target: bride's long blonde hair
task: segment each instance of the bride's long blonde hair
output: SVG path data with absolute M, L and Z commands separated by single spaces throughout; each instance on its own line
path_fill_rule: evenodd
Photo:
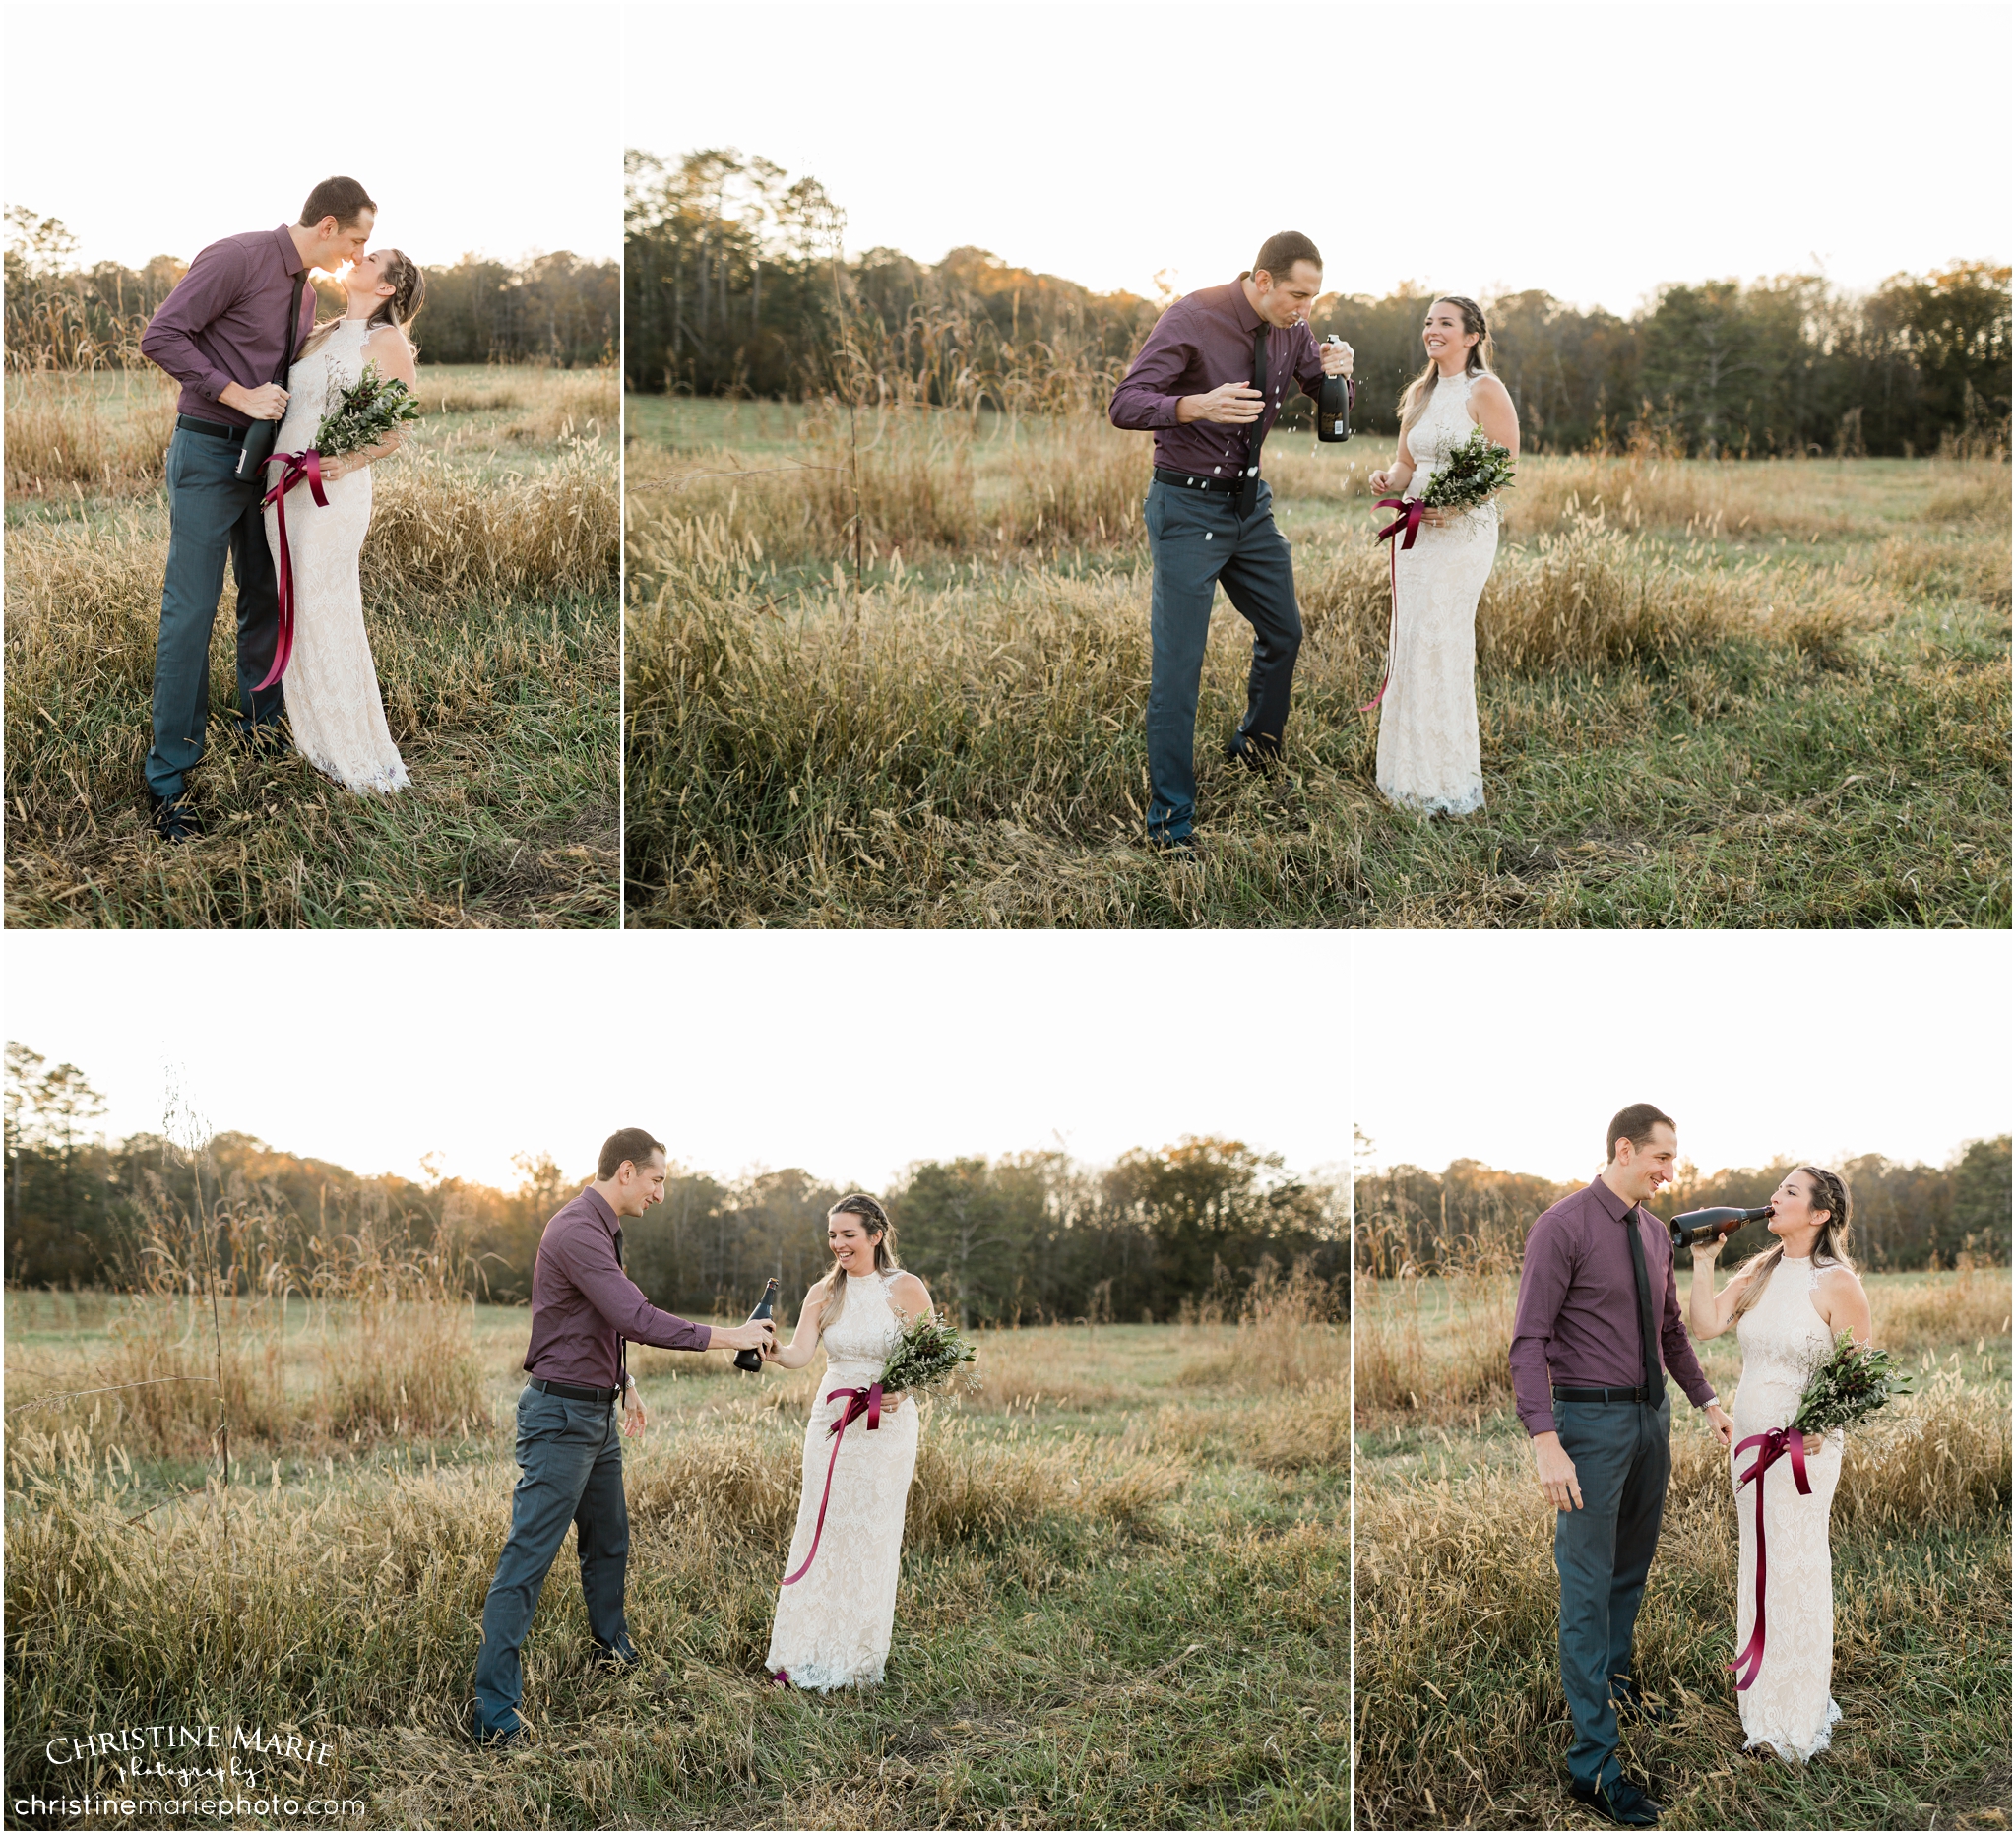
M 1438 295 L 1429 306 L 1448 303 L 1459 309 L 1465 334 L 1477 334 L 1477 343 L 1467 348 L 1466 374 L 1473 376 L 1489 372 L 1493 347 L 1483 310 L 1473 299 L 1456 295 Z M 1440 378 L 1438 363 L 1432 357 L 1400 398 L 1401 432 L 1405 434 L 1425 412 Z
M 1812 1166 L 1797 1168 L 1813 1181 L 1809 1202 L 1827 1213 L 1809 1257 L 1817 1267 L 1829 1265 L 1855 1269 L 1848 1248 L 1852 1199 L 1845 1181 L 1836 1173 Z M 1750 1258 L 1733 1276 L 1732 1284 L 1744 1284 L 1731 1315 L 1731 1327 L 1757 1303 L 1785 1253 L 1783 1240 Z
M 381 281 L 394 286 L 393 296 L 381 300 L 366 321 L 367 332 L 388 324 L 400 330 L 415 352 L 417 346 L 405 326 L 423 307 L 425 292 L 425 276 L 415 263 L 397 248 L 379 251 L 382 259 Z M 346 318 L 341 316 L 317 323 L 296 356 L 297 361 L 321 348 Z
M 868 1194 L 854 1193 L 843 1198 L 832 1207 L 827 1216 L 846 1214 L 857 1217 L 863 1230 L 874 1241 L 874 1264 L 877 1274 L 898 1269 L 900 1265 L 895 1255 L 895 1230 L 881 1204 Z M 827 1275 L 812 1290 L 822 1330 L 840 1312 L 845 1298 L 847 1272 L 837 1257 Z

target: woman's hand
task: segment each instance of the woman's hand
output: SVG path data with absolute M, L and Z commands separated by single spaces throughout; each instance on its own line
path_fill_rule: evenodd
M 1371 474 L 1367 481 L 1373 493 L 1383 495 L 1395 488 L 1393 471 L 1383 469 Z
M 1727 1238 L 1719 1234 L 1706 1241 L 1697 1241 L 1690 1245 L 1694 1262 L 1698 1267 L 1704 1263 L 1712 1266 L 1717 1260 Z

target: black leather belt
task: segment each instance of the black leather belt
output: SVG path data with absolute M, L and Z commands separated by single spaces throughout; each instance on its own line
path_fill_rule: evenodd
M 534 1377 L 529 1379 L 529 1386 L 545 1393 L 567 1399 L 603 1405 L 613 1404 L 622 1392 L 618 1389 L 583 1386 Z
M 212 421 L 185 414 L 178 414 L 176 424 L 178 428 L 206 435 L 222 438 L 234 442 L 242 442 L 247 428 Z
M 1605 1403 L 1619 1402 L 1642 1402 L 1647 1400 L 1647 1390 L 1642 1386 L 1632 1388 L 1612 1387 L 1556 1387 L 1552 1391 L 1554 1398 L 1565 1401 Z
M 1180 488 L 1200 489 L 1223 494 L 1235 494 L 1241 487 L 1241 478 L 1207 477 L 1156 466 L 1153 473 L 1156 480 Z

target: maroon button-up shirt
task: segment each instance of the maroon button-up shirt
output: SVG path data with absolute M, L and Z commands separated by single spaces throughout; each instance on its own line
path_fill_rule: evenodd
M 1154 462 L 1157 467 L 1229 478 L 1239 475 L 1252 431 L 1263 438 L 1277 419 L 1291 382 L 1315 400 L 1324 379 L 1318 346 L 1306 323 L 1269 328 L 1266 399 L 1258 421 L 1244 425 L 1199 420 L 1179 425 L 1176 407 L 1181 397 L 1206 393 L 1228 383 L 1253 382 L 1253 334 L 1263 321 L 1247 299 L 1242 282 L 1200 289 L 1179 299 L 1163 314 L 1112 397 L 1108 417 L 1117 428 L 1155 431 Z
M 620 1381 L 622 1340 L 679 1350 L 707 1350 L 713 1328 L 686 1321 L 655 1307 L 621 1269 L 615 1248 L 619 1222 L 603 1196 L 588 1187 L 547 1221 L 536 1255 L 532 1294 L 532 1336 L 523 1367 L 536 1378 L 613 1389 Z
M 1509 1359 L 1518 1415 L 1530 1435 L 1555 1430 L 1550 1385 L 1638 1388 L 1644 1381 L 1635 1276 L 1624 1222 L 1628 1207 L 1600 1177 L 1541 1215 L 1530 1233 L 1524 1256 Z M 1657 1349 L 1662 1364 L 1697 1408 L 1716 1395 L 1700 1366 L 1680 1316 L 1670 1240 L 1664 1224 L 1641 1208 L 1629 1207 L 1644 1248 L 1647 1275 L 1662 1318 Z
M 141 352 L 182 384 L 177 412 L 239 426 L 250 425 L 250 417 L 218 400 L 229 382 L 250 390 L 273 381 L 284 350 L 290 357 L 313 328 L 317 300 L 312 285 L 303 287 L 298 323 L 291 344 L 286 343 L 286 322 L 294 276 L 302 271 L 302 261 L 284 224 L 276 230 L 235 235 L 205 247 L 151 320 L 141 340 Z

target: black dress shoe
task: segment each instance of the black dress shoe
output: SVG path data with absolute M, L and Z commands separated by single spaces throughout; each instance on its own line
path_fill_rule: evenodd
M 1281 758 L 1282 750 L 1279 741 L 1247 736 L 1236 736 L 1226 744 L 1225 753 L 1228 762 L 1238 764 L 1247 769 L 1265 773 Z
M 179 844 L 205 834 L 205 825 L 202 817 L 184 793 L 171 797 L 165 797 L 149 791 L 150 828 L 169 844 Z
M 1571 1793 L 1577 1801 L 1607 1819 L 1622 1826 L 1647 1827 L 1656 1824 L 1665 1807 L 1635 1785 L 1620 1777 L 1611 1785 L 1589 1787 L 1577 1782 L 1571 1784 Z
M 1620 1676 L 1611 1678 L 1610 1691 L 1620 1721 L 1633 1720 L 1645 1725 L 1658 1726 L 1669 1724 L 1675 1718 L 1674 1709 L 1656 1698 L 1640 1696 L 1629 1677 Z
M 1150 833 L 1150 842 L 1157 852 L 1165 856 L 1181 859 L 1195 857 L 1198 853 L 1198 845 L 1193 835 L 1187 833 L 1176 838 Z
M 501 1730 L 484 1730 L 479 1727 L 473 1728 L 473 1737 L 478 1745 L 491 1751 L 506 1752 L 525 1749 L 533 1743 L 530 1729 L 521 1721 L 510 1728 Z

